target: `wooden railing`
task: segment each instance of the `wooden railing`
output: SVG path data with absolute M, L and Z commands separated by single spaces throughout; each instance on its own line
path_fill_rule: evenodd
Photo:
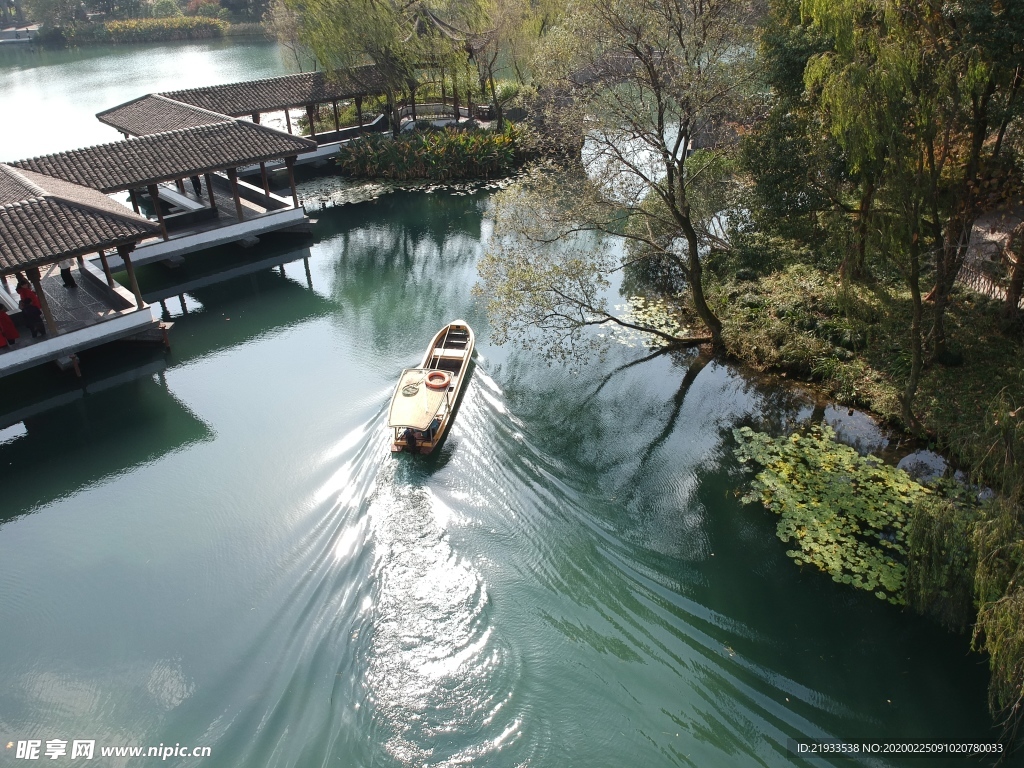
M 978 292 L 991 298 L 1001 301 L 1006 301 L 1006 287 L 1002 285 L 996 280 L 972 264 L 965 262 L 961 267 L 958 277 L 958 281 Z M 1018 306 L 1024 310 L 1024 297 L 1022 297 Z

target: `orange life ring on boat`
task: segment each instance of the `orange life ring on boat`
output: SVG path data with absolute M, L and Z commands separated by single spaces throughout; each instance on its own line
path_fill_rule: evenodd
M 436 390 L 446 389 L 451 381 L 451 374 L 446 371 L 440 370 L 434 370 L 427 374 L 425 381 L 427 387 Z

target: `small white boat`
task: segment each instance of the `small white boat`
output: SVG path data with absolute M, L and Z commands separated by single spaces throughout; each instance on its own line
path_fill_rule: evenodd
M 404 452 L 430 454 L 440 445 L 453 420 L 459 398 L 467 379 L 475 341 L 474 333 L 465 321 L 457 320 L 445 326 L 434 336 L 419 367 L 407 369 L 403 371 L 391 401 L 389 412 L 388 425 L 394 431 L 391 449 L 393 453 Z

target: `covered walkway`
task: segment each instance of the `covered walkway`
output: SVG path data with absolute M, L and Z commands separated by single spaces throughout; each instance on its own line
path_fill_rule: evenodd
M 159 231 L 158 226 L 136 215 L 98 191 L 30 171 L 0 164 L 0 302 L 8 311 L 20 335 L 0 350 L 0 377 L 44 362 L 64 360 L 69 365 L 77 364 L 76 352 L 108 341 L 161 330 L 161 324 L 140 294 L 130 255 L 137 242 Z M 12 278 L 25 278 L 37 298 L 45 332 L 34 338 L 28 320 L 23 316 Z M 115 251 L 127 269 L 131 293 L 84 260 L 85 255 Z M 70 269 L 76 285 L 66 288 L 57 265 L 62 261 L 78 264 Z
M 294 134 L 291 110 L 300 109 L 305 111 L 310 125 L 310 138 L 319 143 L 340 140 L 337 136 L 317 136 L 313 115 L 323 105 L 332 105 L 336 132 L 341 132 L 338 107 L 339 102 L 353 100 L 357 110 L 359 129 L 363 128 L 362 102 L 364 98 L 383 94 L 382 77 L 375 66 L 354 68 L 344 76 L 329 76 L 321 71 L 239 82 L 144 96 L 96 114 L 98 119 L 122 132 L 126 136 L 142 136 L 178 127 L 191 127 L 207 124 L 217 116 L 223 119 L 247 117 L 255 124 L 260 124 L 262 114 L 284 111 L 288 134 Z
M 297 225 L 306 221 L 295 190 L 293 168 L 297 155 L 317 149 L 315 142 L 238 119 L 172 104 L 167 114 L 179 116 L 178 122 L 194 124 L 120 141 L 18 161 L 11 165 L 21 170 L 85 186 L 106 194 L 127 191 L 134 211 L 139 215 L 145 210 L 156 219 L 159 239 L 151 238 L 139 245 L 139 262 L 173 258 L 222 243 L 236 241 L 268 231 Z M 289 176 L 291 201 L 271 193 L 266 161 L 283 161 Z M 256 166 L 261 170 L 262 189 L 239 180 L 239 168 Z M 146 98 L 163 108 L 167 100 Z

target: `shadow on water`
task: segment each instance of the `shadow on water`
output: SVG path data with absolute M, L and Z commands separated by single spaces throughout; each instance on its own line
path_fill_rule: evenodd
M 3 512 L 0 516 L 0 523 L 9 518 L 7 514 L 30 511 L 118 473 L 156 460 L 166 454 L 212 438 L 212 430 L 173 395 L 167 385 L 162 360 L 125 373 L 95 381 L 3 415 L 6 430 L 0 431 L 0 461 L 5 479 Z
M 758 506 L 741 506 L 735 492 L 747 479 L 732 456 L 731 427 L 769 413 L 781 423 L 808 408 L 797 393 L 761 390 L 722 365 L 687 355 L 648 355 L 639 359 L 612 351 L 610 357 L 627 359 L 602 378 L 561 371 L 541 378 L 520 363 L 506 376 L 506 404 L 534 429 L 526 442 L 552 462 L 547 471 L 571 488 L 557 505 L 548 505 L 544 528 L 558 527 L 559 518 L 590 536 L 550 534 L 550 542 L 579 542 L 573 549 L 555 549 L 538 539 L 538 550 L 550 549 L 532 571 L 590 615 L 546 609 L 543 619 L 571 644 L 616 657 L 636 671 L 627 691 L 649 707 L 665 687 L 652 665 L 674 683 L 674 694 L 665 700 L 661 725 L 655 716 L 643 729 L 675 763 L 703 765 L 738 759 L 775 764 L 786 760 L 786 739 L 831 736 L 877 740 L 981 735 L 994 737 L 986 715 L 982 666 L 962 663 L 967 641 L 882 603 L 870 595 L 842 588 L 815 570 L 795 568 L 774 533 L 774 516 Z M 688 733 L 686 757 L 661 732 Z M 973 703 L 954 715 L 948 705 L 967 696 Z

